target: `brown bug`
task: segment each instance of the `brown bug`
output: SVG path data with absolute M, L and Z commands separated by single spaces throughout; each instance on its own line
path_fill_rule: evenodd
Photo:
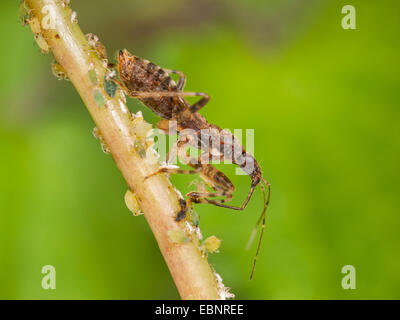
M 208 103 L 209 99 L 208 94 L 197 92 L 182 92 L 187 79 L 183 73 L 175 70 L 164 69 L 144 59 L 132 55 L 126 50 L 118 52 L 118 66 L 119 76 L 123 83 L 115 80 L 126 92 L 129 96 L 140 100 L 154 112 L 163 118 L 157 123 L 157 127 L 167 133 L 170 120 L 176 121 L 178 134 L 190 128 L 194 134 L 188 135 L 180 135 L 175 147 L 180 150 L 188 145 L 195 147 L 203 152 L 197 159 L 191 158 L 186 162 L 193 170 L 184 170 L 172 168 L 161 168 L 146 178 L 162 172 L 178 174 L 198 174 L 216 192 L 200 192 L 194 191 L 187 194 L 188 198 L 181 211 L 177 215 L 176 220 L 179 221 L 185 218 L 187 210 L 194 203 L 206 203 L 235 210 L 243 210 L 247 205 L 257 185 L 260 185 L 264 199 L 264 208 L 257 222 L 250 241 L 253 239 L 258 226 L 262 223 L 260 237 L 257 248 L 250 277 L 252 278 L 262 239 L 265 225 L 266 212 L 270 199 L 270 183 L 263 178 L 261 169 L 254 157 L 244 149 L 233 135 L 215 125 L 211 125 L 198 111 Z M 243 204 L 239 207 L 225 204 L 231 200 L 235 187 L 226 175 L 207 162 L 210 158 L 215 159 L 223 159 L 227 158 L 242 169 L 251 179 L 251 188 Z M 200 100 L 191 105 L 185 100 L 183 96 L 202 96 Z M 169 73 L 176 74 L 180 77 L 177 83 L 170 77 Z M 216 142 L 217 148 L 210 147 Z M 268 191 L 266 196 L 265 187 Z

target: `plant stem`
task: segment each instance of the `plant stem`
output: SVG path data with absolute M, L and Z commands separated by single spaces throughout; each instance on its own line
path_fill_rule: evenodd
M 173 230 L 181 230 L 188 235 L 188 227 L 186 221 L 176 222 L 175 218 L 180 209 L 179 198 L 170 181 L 162 173 L 147 180 L 143 179 L 158 169 L 159 163 L 151 163 L 136 151 L 134 145 L 135 138 L 132 127 L 132 117 L 125 104 L 120 88 L 112 99 L 103 88 L 103 78 L 109 71 L 90 45 L 79 27 L 75 17 L 68 5 L 66 0 L 26 0 L 25 4 L 30 10 L 30 20 L 35 17 L 40 23 L 40 34 L 44 39 L 56 60 L 65 70 L 68 77 L 80 95 L 110 151 L 118 167 L 122 173 L 129 187 L 134 193 L 144 213 L 146 219 L 156 239 L 174 280 L 182 299 L 221 299 L 221 288 L 210 265 L 199 249 L 197 236 L 193 233 L 189 234 L 191 241 L 183 244 L 174 242 L 168 234 Z M 96 80 L 92 78 L 94 71 Z

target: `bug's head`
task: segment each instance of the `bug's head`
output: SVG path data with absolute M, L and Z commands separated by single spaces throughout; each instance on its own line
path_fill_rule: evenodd
M 124 49 L 125 50 L 120 50 L 118 54 L 118 69 L 121 80 L 125 81 L 129 80 L 132 73 L 132 69 L 134 65 L 135 59 L 135 57 L 128 52 L 128 51 Z
M 118 57 L 118 64 L 120 69 L 126 64 L 129 53 L 124 49 L 125 50 L 119 50 Z
M 125 50 L 119 50 L 118 57 L 118 62 L 120 63 L 125 61 L 127 56 L 130 54 L 124 49 Z

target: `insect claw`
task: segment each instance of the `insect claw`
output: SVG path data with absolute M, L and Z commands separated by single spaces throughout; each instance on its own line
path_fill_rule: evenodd
M 145 176 L 144 180 L 146 180 L 162 172 L 161 170 L 156 170 L 156 171 L 146 176 Z
M 153 175 L 154 177 L 154 173 L 149 175 L 148 175 L 144 177 L 144 180 L 146 180 L 152 177 Z

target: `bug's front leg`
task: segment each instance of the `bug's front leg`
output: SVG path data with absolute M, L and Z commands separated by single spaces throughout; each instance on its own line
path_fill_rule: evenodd
M 147 91 L 149 92 L 141 91 L 131 91 L 122 83 L 118 80 L 114 78 L 113 81 L 117 83 L 120 87 L 124 89 L 125 93 L 132 98 L 139 99 L 155 98 L 170 97 L 192 97 L 201 96 L 202 98 L 197 102 L 190 106 L 189 109 L 193 114 L 198 111 L 207 104 L 210 99 L 209 95 L 205 93 L 201 92 L 192 92 L 170 91 Z
M 169 91 L 129 91 L 128 89 L 127 93 L 130 97 L 140 99 L 152 98 L 171 97 L 184 97 L 190 96 L 192 97 L 201 96 L 204 98 L 201 101 L 204 99 L 209 99 L 209 97 L 206 93 L 200 92 L 191 92 Z
M 169 69 L 162 68 L 168 73 L 171 74 L 175 74 L 179 76 L 177 84 L 177 87 L 179 91 L 183 91 L 184 88 L 186 83 L 186 77 L 184 73 L 180 71 Z
M 222 204 L 228 202 L 232 199 L 232 195 L 234 190 L 234 186 L 227 176 L 223 173 L 214 167 L 210 164 L 201 164 L 201 169 L 199 173 L 200 177 L 204 181 L 215 191 L 213 192 L 202 192 L 194 191 L 187 194 L 189 203 L 199 203 Z M 221 197 L 223 199 L 214 199 Z
M 190 108 L 189 108 L 192 113 L 196 113 L 197 112 L 209 102 L 210 98 L 209 96 L 205 94 L 202 99 L 193 104 Z
M 200 172 L 201 171 L 201 167 L 198 168 L 193 170 L 187 170 L 181 169 L 178 167 L 174 167 L 170 165 L 171 166 L 167 166 L 161 167 L 157 170 L 144 178 L 147 179 L 148 179 L 156 175 L 161 173 L 174 174 L 196 174 Z
M 156 125 L 157 128 L 162 131 L 166 134 L 169 134 L 170 128 L 170 120 L 164 119 L 162 119 L 158 121 Z
M 174 174 L 194 174 L 198 173 L 202 170 L 201 166 L 196 166 L 194 163 L 195 158 L 192 158 L 193 163 L 191 166 L 195 168 L 192 170 L 185 170 L 181 169 L 178 167 L 167 166 L 159 168 L 158 170 L 149 175 L 144 178 L 147 179 L 151 178 L 151 177 L 161 173 Z M 180 203 L 181 209 L 177 214 L 176 218 L 176 221 L 180 221 L 184 219 L 186 215 L 188 209 L 191 208 L 191 203 L 188 201 L 183 200 L 185 199 L 180 199 Z
M 183 157 L 183 152 L 185 152 L 185 147 L 189 141 L 188 136 L 177 141 L 172 148 L 167 154 L 166 159 L 168 165 L 160 167 L 159 169 L 144 178 L 147 179 L 160 173 L 175 174 L 195 174 L 201 172 L 201 167 L 198 163 L 198 159 L 191 157 L 187 154 Z M 170 160 L 172 156 L 173 157 L 177 155 L 175 154 L 179 152 L 181 161 L 187 164 L 194 169 L 187 170 L 181 169 L 177 166 L 172 165 Z

